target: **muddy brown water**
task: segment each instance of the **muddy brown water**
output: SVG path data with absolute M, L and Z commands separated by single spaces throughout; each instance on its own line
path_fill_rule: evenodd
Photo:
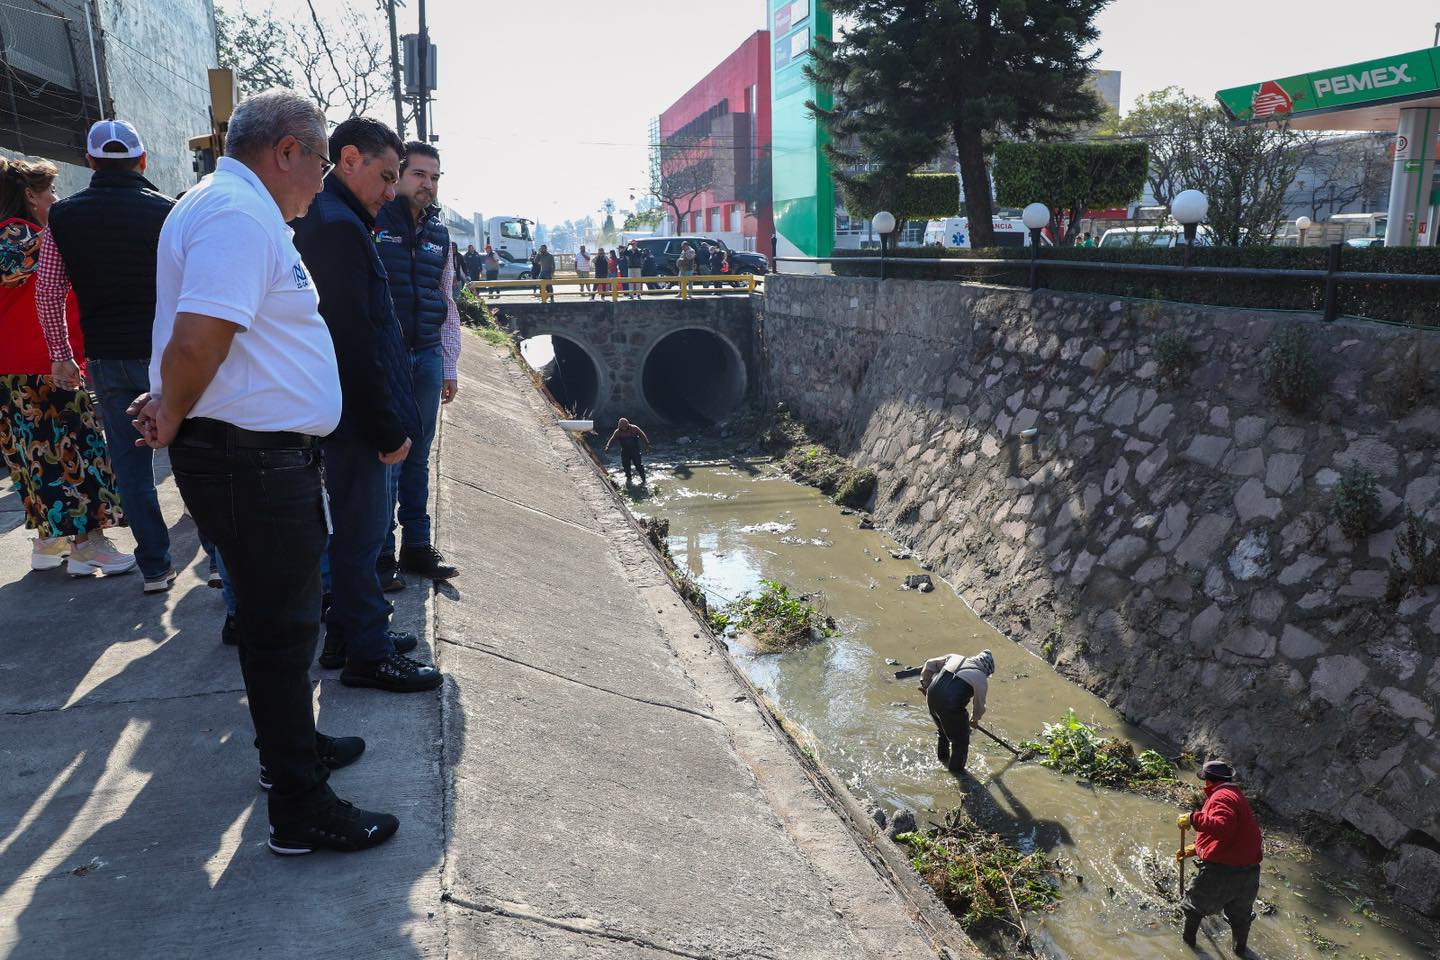
M 781 581 L 797 591 L 823 593 L 825 610 L 840 623 L 837 638 L 778 656 L 754 654 L 733 641 L 731 651 L 751 679 L 808 738 L 824 761 L 858 795 L 888 810 L 911 809 L 923 823 L 938 821 L 963 799 L 986 825 L 1031 846 L 1064 856 L 1073 877 L 1063 882 L 1063 901 L 1051 912 L 1026 917 L 1034 939 L 1044 957 L 1137 959 L 1233 956 L 1223 918 L 1206 920 L 1198 953 L 1180 943 L 1175 906 L 1157 894 L 1147 855 L 1167 860 L 1178 846 L 1177 806 L 1127 792 L 1092 786 L 1013 756 L 977 732 L 972 740 L 968 783 L 945 772 L 934 758 L 935 732 L 915 680 L 896 681 L 893 672 L 941 653 L 993 650 L 997 664 L 984 725 L 1011 742 L 1036 735 L 1069 708 L 1109 736 L 1120 736 L 1165 752 L 1167 747 L 1125 721 L 1102 701 L 1060 676 L 1051 666 L 985 624 L 938 577 L 934 593 L 900 590 L 904 576 L 922 572 L 915 562 L 890 557 L 897 545 L 878 531 L 867 531 L 816 491 L 791 481 L 762 459 L 707 465 L 676 460 L 651 465 L 651 490 L 631 496 L 635 514 L 669 519 L 671 553 L 717 604 L 757 588 L 761 578 Z M 1302 847 L 1279 849 L 1267 840 L 1261 897 L 1275 912 L 1257 917 L 1250 946 L 1261 959 L 1440 957 L 1432 929 L 1386 901 L 1384 888 L 1355 879 L 1362 875 Z M 681 448 L 699 461 L 702 448 Z

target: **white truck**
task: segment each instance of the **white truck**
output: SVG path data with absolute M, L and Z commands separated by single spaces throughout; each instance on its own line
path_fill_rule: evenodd
M 508 215 L 488 218 L 485 222 L 485 242 L 490 244 L 502 260 L 528 263 L 530 257 L 535 252 L 534 233 L 535 221 L 518 216 Z

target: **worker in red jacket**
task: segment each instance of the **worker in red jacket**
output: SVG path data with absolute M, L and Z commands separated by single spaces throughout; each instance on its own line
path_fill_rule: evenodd
M 1201 919 L 1222 911 L 1231 927 L 1234 951 L 1237 956 L 1247 957 L 1247 939 L 1254 916 L 1252 907 L 1259 891 L 1260 865 L 1263 856 L 1261 831 L 1247 799 L 1235 784 L 1233 768 L 1223 760 L 1210 760 L 1203 765 L 1200 772 L 1206 798 L 1201 809 L 1193 814 L 1182 814 L 1176 823 L 1183 830 L 1194 827 L 1197 839 L 1176 854 L 1177 862 L 1189 856 L 1197 857 L 1197 870 L 1182 903 L 1185 920 L 1183 938 L 1187 945 L 1194 947 Z

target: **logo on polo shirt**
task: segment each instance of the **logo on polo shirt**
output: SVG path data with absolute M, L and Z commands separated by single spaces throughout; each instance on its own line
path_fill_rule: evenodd
M 304 268 L 302 263 L 298 262 L 292 267 L 297 289 L 306 289 L 310 287 L 310 280 Z

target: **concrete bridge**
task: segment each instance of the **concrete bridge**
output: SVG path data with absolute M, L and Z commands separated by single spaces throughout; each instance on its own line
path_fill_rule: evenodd
M 709 424 L 738 408 L 749 394 L 757 366 L 752 299 L 741 295 L 682 300 L 561 301 L 549 303 L 501 303 L 496 310 L 522 338 L 550 336 L 555 348 L 555 365 L 547 373 L 547 384 L 562 405 L 606 428 L 622 415 L 644 423 Z

